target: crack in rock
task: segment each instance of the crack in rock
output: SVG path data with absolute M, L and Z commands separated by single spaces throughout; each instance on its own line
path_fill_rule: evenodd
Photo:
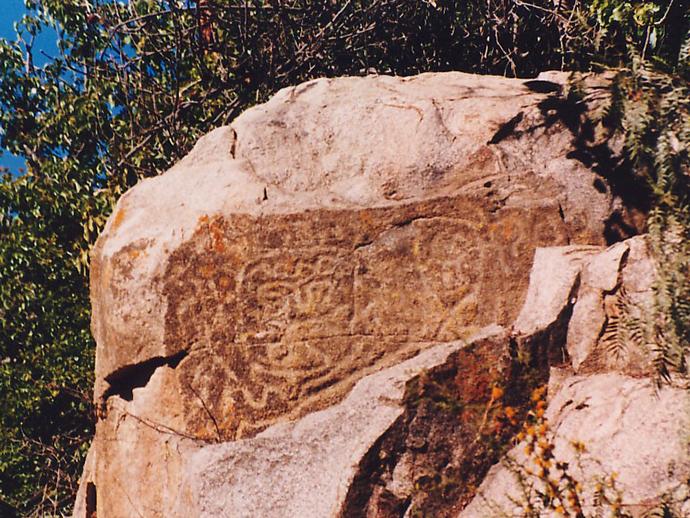
M 103 404 L 112 396 L 117 396 L 126 401 L 133 401 L 133 389 L 145 387 L 157 369 L 164 366 L 175 369 L 188 354 L 188 351 L 183 350 L 170 356 L 160 356 L 151 358 L 143 362 L 132 365 L 125 366 L 117 370 L 105 377 L 105 381 L 109 384 L 108 388 L 103 394 L 101 399 Z

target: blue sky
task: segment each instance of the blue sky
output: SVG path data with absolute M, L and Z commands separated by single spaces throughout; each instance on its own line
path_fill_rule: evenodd
M 13 41 L 16 37 L 13 25 L 22 18 L 26 11 L 24 4 L 24 0 L 0 0 L 0 37 Z M 24 166 L 24 161 L 17 157 L 12 156 L 5 152 L 0 159 L 0 167 L 8 167 L 13 173 L 17 173 L 19 168 Z M 47 52 L 55 48 L 55 35 L 46 34 L 42 37 L 38 37 L 35 47 L 46 49 Z M 39 52 L 35 50 L 34 55 L 34 61 L 38 66 L 46 61 Z
M 0 0 L 2 5 L 0 9 L 0 37 L 7 39 L 14 40 L 15 36 L 13 25 L 16 21 L 20 20 L 25 11 L 23 0 Z M 12 156 L 5 152 L 0 159 L 0 167 L 7 167 L 15 174 L 20 167 L 24 167 L 24 162 L 20 158 Z
M 24 0 L 2 0 L 2 7 L 0 10 L 0 37 L 7 38 L 13 38 L 14 34 L 13 26 L 14 22 L 20 19 L 24 12 Z

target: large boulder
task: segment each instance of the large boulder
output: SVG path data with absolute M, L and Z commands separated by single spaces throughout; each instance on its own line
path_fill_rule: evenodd
M 447 351 L 488 325 L 511 326 L 524 302 L 535 249 L 566 244 L 603 245 L 618 205 L 606 182 L 578 160 L 572 120 L 563 121 L 565 74 L 529 81 L 446 73 L 403 78 L 380 76 L 317 80 L 280 91 L 267 103 L 248 110 L 230 125 L 204 136 L 188 156 L 163 175 L 142 182 L 121 198 L 92 254 L 93 332 L 97 341 L 95 398 L 100 412 L 87 482 L 99 517 L 214 515 L 203 488 L 215 488 L 231 464 L 250 474 L 250 460 L 267 447 L 261 470 L 282 470 L 278 444 L 300 455 L 291 445 L 301 437 L 316 441 L 314 429 L 302 433 L 298 419 L 335 420 L 367 385 L 362 378 L 388 372 L 399 380 L 387 397 L 399 401 L 399 384 L 415 376 L 395 374 L 410 360 L 415 369 L 431 366 L 420 352 Z M 392 410 L 361 424 L 363 435 L 342 453 L 342 475 L 326 477 L 329 504 L 312 516 L 337 515 L 354 463 L 397 414 Z M 535 322 L 521 346 L 532 347 L 545 342 L 537 332 L 549 332 L 548 344 L 562 336 L 562 327 Z M 223 501 L 231 505 L 260 492 L 234 485 Z M 585 335 L 576 346 L 584 351 L 592 339 Z M 291 464 L 283 479 L 301 470 Z

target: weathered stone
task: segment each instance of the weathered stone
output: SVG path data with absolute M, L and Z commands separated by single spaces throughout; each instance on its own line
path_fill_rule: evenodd
M 275 425 L 253 438 L 204 447 L 187 458 L 180 495 L 171 516 L 197 516 L 201 518 L 222 516 L 280 518 L 291 516 L 318 518 L 342 516 L 355 517 L 363 511 L 361 507 L 354 512 L 348 506 L 356 496 L 352 494 L 359 474 L 371 467 L 368 459 L 380 438 L 406 413 L 405 393 L 407 384 L 425 370 L 442 367 L 469 348 L 484 347 L 487 352 L 494 351 L 496 361 L 506 352 L 496 344 L 507 343 L 506 333 L 499 328 L 488 328 L 466 345 L 462 342 L 453 342 L 433 347 L 411 359 L 360 380 L 343 402 L 321 411 L 312 413 L 294 423 Z M 494 365 L 486 367 L 487 371 L 495 369 L 494 376 L 498 375 L 499 363 L 494 360 Z M 470 376 L 473 381 L 480 383 L 482 393 L 489 385 Z M 383 460 L 375 455 L 374 462 Z
M 573 367 L 577 370 L 590 354 L 595 350 L 603 329 L 606 324 L 606 313 L 604 307 L 604 297 L 606 293 L 612 293 L 619 284 L 619 273 L 624 255 L 628 253 L 628 245 L 624 243 L 618 243 L 606 251 L 597 255 L 584 267 L 571 322 L 568 329 L 568 338 L 567 349 L 572 361 Z
M 529 286 L 524 304 L 513 326 L 513 330 L 516 334 L 529 335 L 545 329 L 554 322 L 571 301 L 571 297 L 578 290 L 580 273 L 584 262 L 590 257 L 600 251 L 600 247 L 590 246 L 586 247 L 574 246 L 542 248 L 536 249 L 533 265 L 530 273 Z
M 565 311 L 572 313 L 565 321 L 567 336 L 566 348 L 574 371 L 599 372 L 605 370 L 616 370 L 636 375 L 648 374 L 653 370 L 651 352 L 641 340 L 636 340 L 625 328 L 629 315 L 642 321 L 651 319 L 650 307 L 655 268 L 647 250 L 646 237 L 640 236 L 616 244 L 608 248 L 573 245 L 540 249 L 536 251 L 525 303 L 512 328 L 516 338 L 529 335 L 543 341 L 540 333 L 547 329 L 550 322 L 558 321 L 557 315 Z M 546 341 L 562 343 L 560 336 Z
M 269 101 L 201 139 L 191 154 L 162 176 L 144 181 L 121 198 L 92 254 L 93 331 L 97 341 L 95 398 L 99 407 L 94 474 L 100 516 L 165 516 L 165 503 L 177 501 L 185 458 L 204 444 L 240 440 L 339 403 L 361 378 L 395 365 L 441 343 L 457 341 L 490 324 L 511 325 L 525 297 L 534 251 L 539 247 L 570 244 L 602 245 L 612 209 L 612 194 L 588 168 L 569 155 L 575 144 L 570 130 L 551 113 L 566 75 L 553 75 L 551 93 L 539 93 L 533 82 L 450 73 L 403 78 L 377 77 L 318 80 L 281 91 Z M 565 332 L 559 326 L 548 330 L 551 345 Z
M 168 511 L 178 492 L 179 481 L 183 474 L 182 461 L 205 443 L 186 433 L 184 426 L 183 406 L 179 396 L 179 385 L 173 369 L 165 366 L 156 369 L 145 388 L 135 388 L 129 401 L 116 397 L 107 400 L 107 419 L 97 421 L 95 452 L 96 466 L 93 482 L 97 489 L 97 508 L 98 516 L 128 517 L 133 516 L 171 516 Z
M 481 340 L 476 340 L 449 356 L 445 362 L 430 368 L 408 382 L 400 416 L 378 439 L 361 459 L 356 475 L 350 485 L 345 502 L 337 516 L 356 518 L 382 518 L 406 516 L 434 516 L 440 518 L 451 516 L 474 495 L 473 486 L 478 485 L 491 465 L 497 461 L 496 453 L 484 438 L 493 432 L 493 387 L 510 387 L 511 396 L 515 401 L 526 395 L 514 366 L 511 343 L 506 332 Z
M 571 324 L 568 329 L 568 351 L 574 368 L 578 369 L 596 347 L 606 322 L 603 293 L 599 290 L 582 286 L 577 295 L 577 302 L 574 308 Z
M 655 268 L 647 250 L 645 236 L 630 239 L 578 261 L 580 284 L 572 281 L 578 275 L 564 265 L 566 253 L 574 247 L 561 247 L 537 253 L 538 258 L 552 257 L 551 265 L 560 265 L 560 271 L 569 273 L 550 280 L 562 285 L 543 290 L 529 288 L 527 302 L 521 313 L 522 321 L 528 322 L 542 314 L 564 313 L 572 300 L 576 300 L 567 327 L 567 347 L 572 364 L 550 369 L 546 430 L 539 440 L 553 448 L 550 478 L 565 487 L 565 474 L 557 466 L 567 466 L 565 471 L 578 487 L 577 495 L 588 516 L 613 510 L 619 498 L 624 511 L 635 517 L 661 508 L 664 501 L 671 502 L 676 516 L 686 516 L 690 511 L 690 490 L 686 482 L 690 473 L 690 454 L 687 431 L 690 420 L 690 397 L 685 387 L 655 387 L 651 351 L 625 334 L 622 312 L 636 312 L 639 319 L 650 318 L 643 311 L 652 296 Z M 538 456 L 527 449 L 527 442 L 523 441 L 513 448 L 502 461 L 491 469 L 472 502 L 458 515 L 463 518 L 498 516 L 524 516 L 529 505 L 539 508 L 540 498 L 533 488 L 548 492 L 543 478 L 537 475 L 542 466 L 536 463 Z M 622 351 L 612 351 L 610 341 L 627 339 Z M 596 496 L 598 488 L 603 488 L 610 501 Z M 550 285 L 533 272 L 531 280 Z M 554 507 L 539 516 L 555 516 Z M 563 492 L 564 506 L 569 509 L 568 494 Z
M 579 485 L 579 498 L 590 516 L 598 509 L 602 512 L 612 512 L 616 498 L 620 497 L 623 511 L 637 517 L 651 510 L 660 508 L 664 497 L 671 497 L 678 516 L 687 516 L 690 506 L 681 502 L 688 498 L 686 482 L 690 473 L 687 430 L 690 423 L 690 396 L 686 389 L 665 388 L 657 393 L 649 379 L 637 379 L 614 373 L 571 377 L 551 399 L 546 415 L 552 431 L 548 440 L 555 446 L 553 467 L 557 461 L 567 463 L 569 473 Z M 525 489 L 530 483 L 539 485 L 539 478 L 522 472 L 505 461 L 493 467 L 479 490 L 479 494 L 459 516 L 463 518 L 483 518 L 495 516 L 524 516 L 524 506 L 533 498 Z M 515 465 L 537 470 L 531 458 L 525 454 L 525 443 L 516 446 L 508 455 Z M 613 503 L 595 504 L 595 495 L 600 483 Z
M 619 273 L 621 269 L 621 264 L 625 256 L 629 250 L 629 245 L 625 242 L 620 242 L 612 246 L 605 251 L 598 254 L 588 262 L 582 273 L 582 284 L 591 288 L 595 288 L 607 292 L 612 292 L 617 286 L 619 282 Z
M 653 353 L 644 337 L 631 330 L 631 323 L 635 318 L 642 324 L 651 320 L 652 289 L 655 273 L 655 268 L 648 251 L 645 237 L 641 236 L 619 243 L 591 259 L 583 269 L 582 278 L 568 331 L 567 348 L 574 369 L 579 372 L 598 372 L 613 370 L 634 375 L 647 375 L 654 372 Z
M 621 281 L 629 293 L 650 293 L 657 278 L 656 264 L 652 259 L 647 236 L 640 236 L 626 241 L 629 250 L 625 266 L 621 273 Z
M 343 402 L 290 423 L 274 425 L 253 438 L 204 447 L 188 458 L 183 485 L 173 516 L 221 516 L 229 508 L 234 516 L 297 516 L 398 517 L 415 512 L 438 517 L 453 516 L 474 496 L 474 489 L 497 458 L 501 441 L 508 442 L 512 434 L 496 436 L 495 426 L 499 407 L 491 389 L 501 385 L 510 405 L 526 405 L 532 385 L 547 378 L 549 366 L 529 372 L 515 361 L 515 343 L 535 356 L 543 349 L 565 344 L 565 331 L 580 270 L 601 248 L 572 246 L 537 250 L 526 302 L 520 313 L 523 326 L 514 325 L 515 342 L 498 329 L 490 336 L 475 339 L 465 346 L 455 343 L 435 347 L 398 366 L 364 377 Z
M 471 329 L 494 322 L 507 323 L 513 319 L 522 300 L 514 295 L 524 291 L 531 242 L 544 243 L 560 231 L 539 211 L 505 212 L 503 221 L 484 215 L 477 207 L 457 199 L 426 202 L 398 209 L 372 209 L 364 211 L 313 212 L 274 218 L 271 223 L 248 221 L 244 236 L 234 226 L 202 228 L 198 238 L 171 255 L 166 276 L 167 313 L 166 320 L 168 354 L 183 350 L 190 351 L 178 368 L 189 431 L 207 420 L 207 407 L 213 415 L 233 414 L 222 430 L 225 438 L 243 437 L 281 418 L 291 418 L 337 401 L 369 367 L 389 365 L 418 351 L 424 344 L 460 339 Z M 279 249 L 268 248 L 270 227 L 283 235 Z M 208 384 L 210 372 L 214 379 L 233 382 Z M 475 226 L 489 234 L 483 243 Z M 214 245 L 206 236 L 218 231 Z M 331 238 L 330 233 L 341 233 L 348 238 Z M 213 289 L 227 281 L 229 289 Z M 238 272 L 228 281 L 228 272 Z

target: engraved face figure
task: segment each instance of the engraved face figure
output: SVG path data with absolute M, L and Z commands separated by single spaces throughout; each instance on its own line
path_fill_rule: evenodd
M 203 218 L 194 237 L 171 256 L 166 276 L 167 286 L 166 342 L 173 351 L 182 348 L 190 352 L 177 369 L 188 427 L 198 434 L 232 439 L 252 435 L 278 421 L 291 419 L 338 401 L 365 374 L 392 364 L 438 342 L 461 339 L 473 329 L 493 322 L 506 323 L 516 316 L 528 276 L 533 248 L 543 241 L 553 243 L 553 229 L 542 228 L 547 220 L 534 210 L 502 217 L 479 209 L 481 202 L 457 197 L 361 211 L 322 210 L 305 213 L 253 217 L 239 214 L 228 218 Z

